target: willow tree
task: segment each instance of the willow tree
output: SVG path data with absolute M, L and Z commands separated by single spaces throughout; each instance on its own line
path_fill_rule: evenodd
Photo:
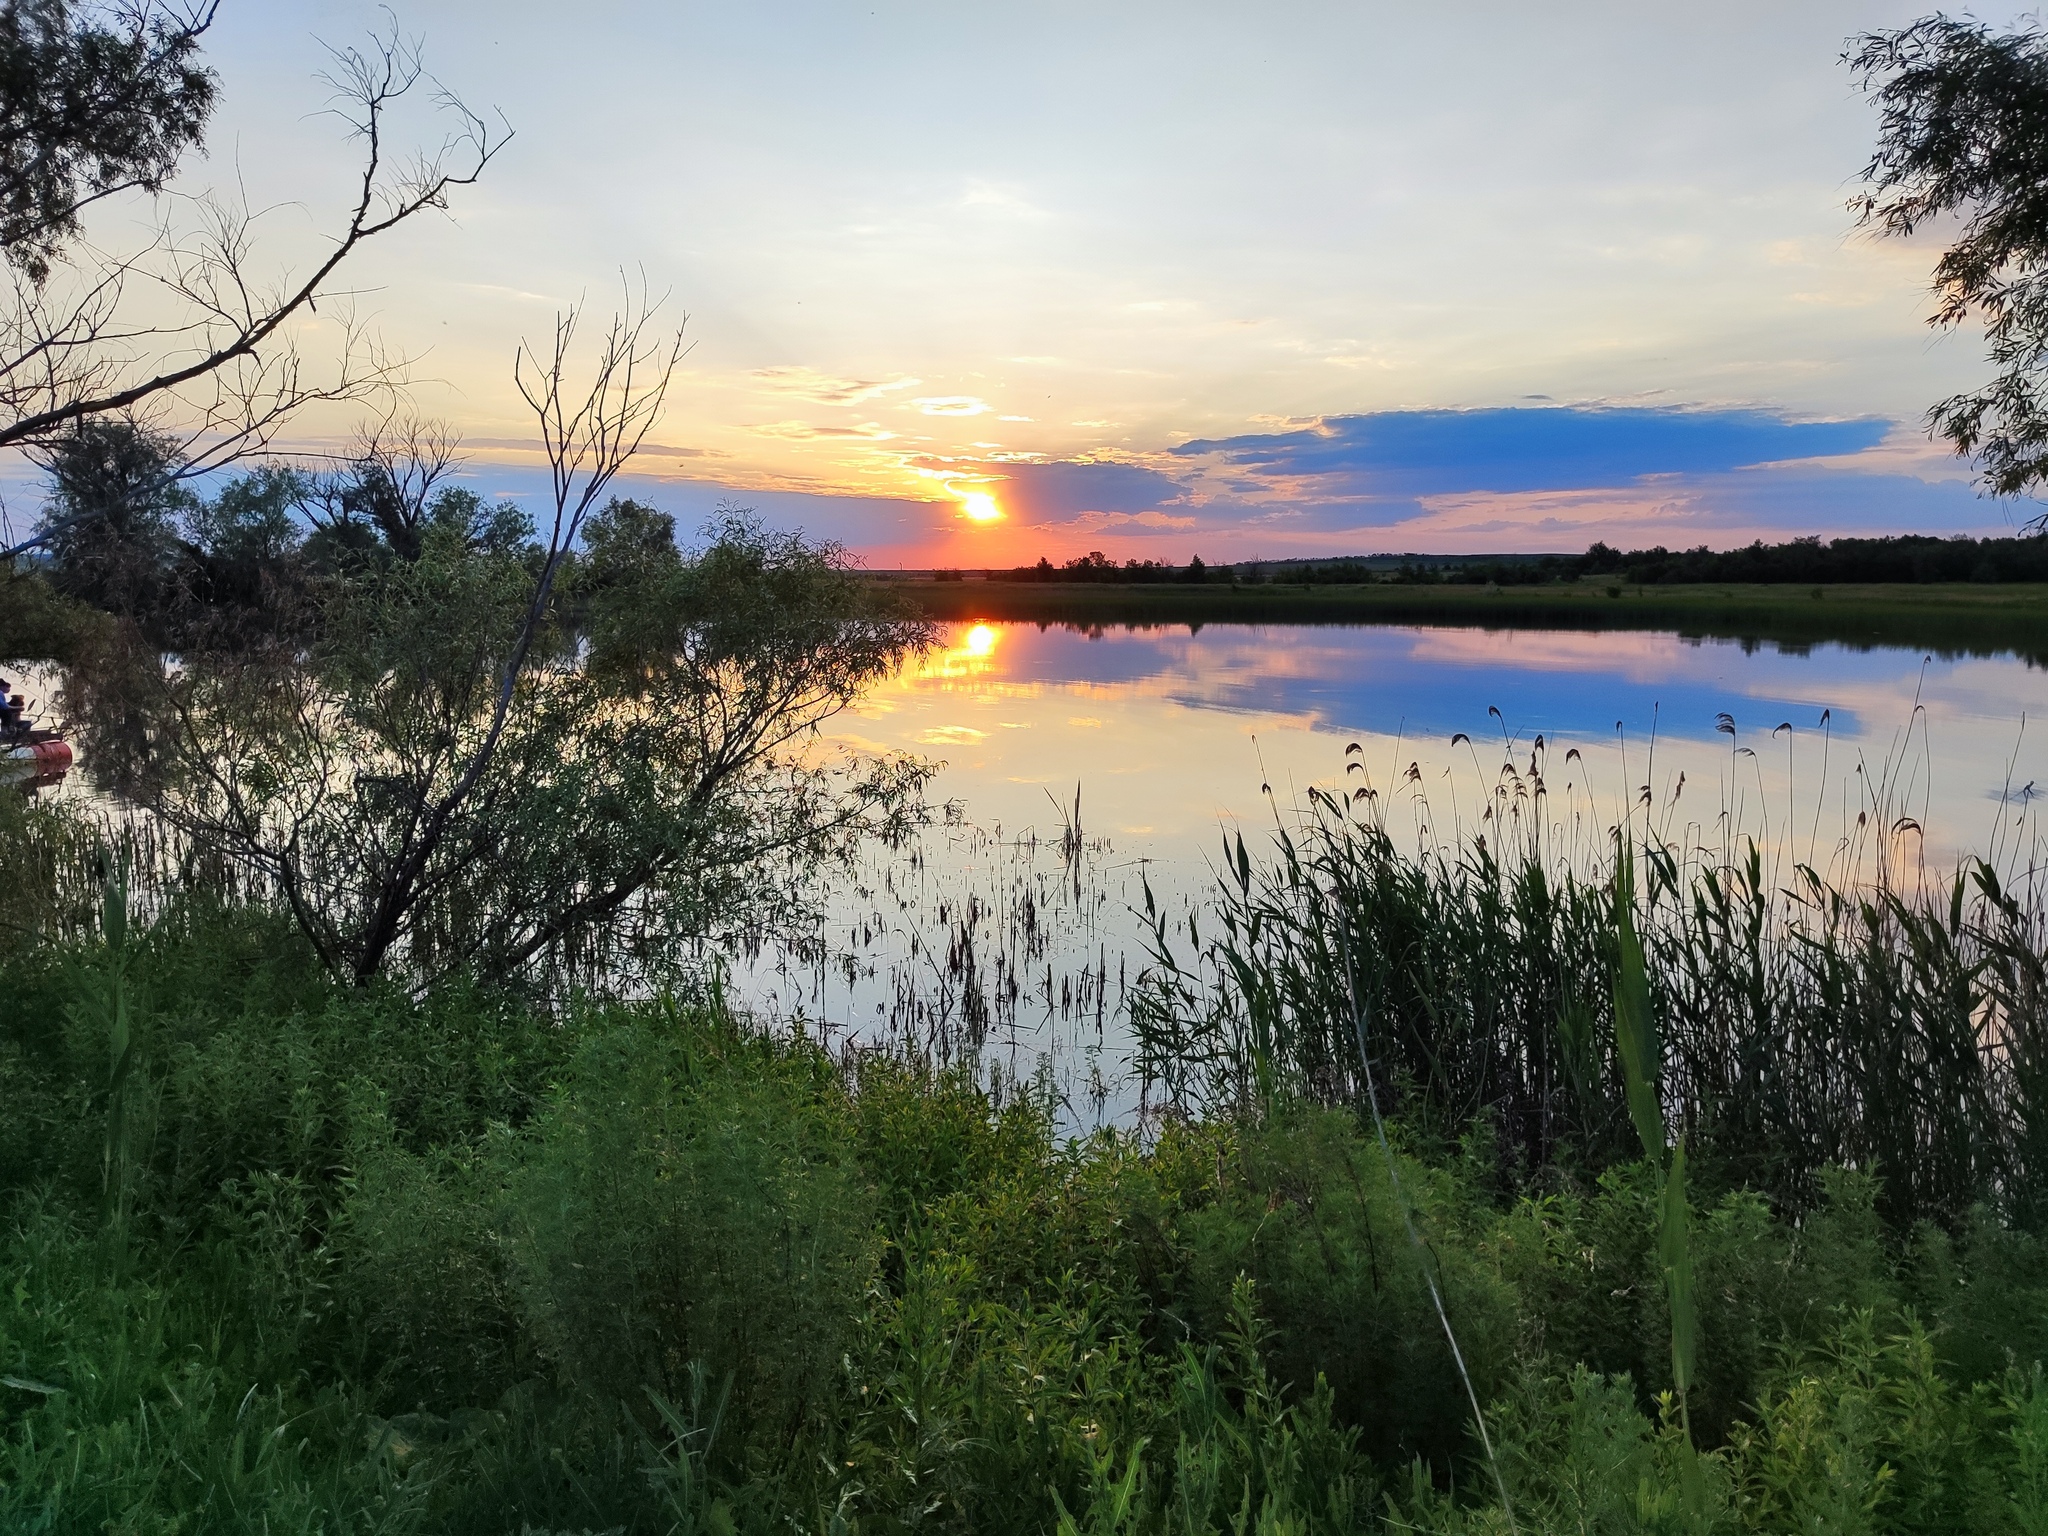
M 1886 236 L 1907 237 L 1927 227 L 1956 231 L 1932 270 L 1936 305 L 1929 323 L 1950 329 L 1976 318 L 1983 326 L 1994 377 L 1984 387 L 1938 402 L 1927 415 L 1931 430 L 1963 455 L 1976 455 L 1986 489 L 1999 496 L 2019 496 L 2048 479 L 2048 38 L 2036 24 L 2005 31 L 1937 14 L 1894 31 L 1865 34 L 1846 57 L 1880 111 L 1878 141 L 1864 174 L 1867 190 L 1852 205 L 1862 225 Z
M 351 315 L 341 276 L 363 245 L 436 210 L 477 179 L 508 137 L 426 73 L 419 51 L 396 30 L 331 54 L 327 106 L 361 154 L 317 253 L 297 265 L 266 254 L 259 216 L 234 195 L 213 189 L 179 193 L 178 178 L 204 142 L 219 86 L 200 53 L 216 7 L 201 0 L 0 0 L 0 253 L 10 282 L 0 282 L 0 444 L 44 460 L 95 423 L 135 418 L 177 438 L 179 473 L 197 474 L 265 446 L 296 413 L 318 401 L 390 404 L 409 366 Z M 429 98 L 443 128 L 439 141 L 414 154 L 394 140 L 404 110 Z M 340 340 L 315 354 L 302 345 L 303 324 L 326 298 Z M 8 555 L 50 541 L 69 525 L 51 518 Z M 89 229 L 94 213 L 123 206 L 134 218 Z
M 550 352 L 522 355 L 522 378 L 553 471 L 553 510 L 530 545 L 506 540 L 496 511 L 410 526 L 414 558 L 366 563 L 333 588 L 311 646 L 190 658 L 167 679 L 176 725 L 158 804 L 198 850 L 274 894 L 330 969 L 360 982 L 385 974 L 419 986 L 456 971 L 504 978 L 568 968 L 585 975 L 635 957 L 652 962 L 697 939 L 776 921 L 801 899 L 807 875 L 873 836 L 894 834 L 916 817 L 929 768 L 907 757 L 827 752 L 818 729 L 930 640 L 925 624 L 905 617 L 836 550 L 728 514 L 694 554 L 678 551 L 669 521 L 636 504 L 605 500 L 608 487 L 655 419 L 677 356 L 675 341 L 653 338 L 644 308 L 606 333 L 588 389 L 568 385 L 576 316 L 565 317 Z

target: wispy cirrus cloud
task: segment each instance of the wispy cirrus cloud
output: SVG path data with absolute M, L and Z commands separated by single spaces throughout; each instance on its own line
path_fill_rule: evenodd
M 779 394 L 793 395 L 818 404 L 844 406 L 858 405 L 894 392 L 918 386 L 921 380 L 906 375 L 886 380 L 844 378 L 826 374 L 804 366 L 776 366 L 752 370 L 748 376 L 763 388 Z
M 845 440 L 883 442 L 895 439 L 898 434 L 874 422 L 861 423 L 850 426 L 822 426 L 800 421 L 785 421 L 752 425 L 748 430 L 757 435 L 792 441 L 823 440 Z
M 459 442 L 462 449 L 478 448 L 539 453 L 544 451 L 545 445 L 538 439 L 492 437 L 465 437 Z M 659 443 L 642 443 L 637 450 L 638 454 L 655 457 L 680 458 L 721 458 L 730 456 L 721 450 Z
M 1043 221 L 1052 218 L 1051 212 L 1032 201 L 1016 188 L 975 180 L 959 198 L 959 206 L 963 209 L 1028 221 Z
M 1158 510 L 1148 510 L 1134 513 L 1090 510 L 1078 514 L 1064 524 L 1048 524 L 1048 528 L 1063 528 L 1076 533 L 1108 530 L 1126 532 L 1154 531 L 1161 532 L 1192 530 L 1200 526 L 1200 520 L 1192 516 L 1177 516 Z

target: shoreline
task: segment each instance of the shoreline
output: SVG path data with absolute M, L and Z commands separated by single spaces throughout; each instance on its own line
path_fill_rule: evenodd
M 939 581 L 890 574 L 872 578 L 934 620 L 956 622 L 1030 622 L 1078 627 L 1149 627 L 1227 623 L 1334 624 L 1410 624 L 1442 627 L 1583 629 L 1668 632 L 1705 638 L 1928 649 L 1943 654 L 2016 654 L 2031 664 L 2048 665 L 2048 584 L 1952 584 L 1842 585 L 1817 588 L 1776 585 L 1493 587 L 1437 585 L 1264 585 Z

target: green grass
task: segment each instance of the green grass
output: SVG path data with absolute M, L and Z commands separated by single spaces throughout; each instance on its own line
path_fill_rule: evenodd
M 1541 1155 L 1513 1153 L 1514 1100 L 1431 1080 L 1426 1056 L 1391 1055 L 1391 1158 L 1300 1008 L 1313 932 L 1283 864 L 1243 876 L 1213 922 L 1258 920 L 1215 953 L 1247 967 L 1240 1034 L 1211 1039 L 1215 1091 L 1154 1114 L 1145 1133 L 1062 1139 L 1046 1092 L 987 1091 L 970 1071 L 758 1029 L 711 997 L 609 1005 L 448 985 L 422 1000 L 328 981 L 272 914 L 175 894 L 148 923 L 83 901 L 57 818 L 17 820 L 9 850 L 49 883 L 40 922 L 0 933 L 0 1529 L 10 1532 L 1136 1532 L 1506 1531 L 1520 1531 L 2041 1532 L 2048 1507 L 2048 1246 L 2008 1189 L 1913 1183 L 1903 1204 L 1886 1167 L 1843 1168 L 1818 1147 L 1787 1194 L 1728 1154 L 1694 1163 L 1683 1259 L 1696 1326 L 1684 1403 L 1676 1398 L 1663 1142 L 1645 1160 L 1608 1030 L 1617 914 L 1598 886 L 1566 898 L 1575 990 L 1540 1017 L 1500 1005 L 1545 976 L 1529 889 L 1490 909 L 1485 879 L 1384 865 L 1387 893 L 1334 903 L 1358 948 L 1375 1042 L 1395 1018 L 1420 1050 L 1455 1043 L 1419 1032 L 1427 1008 L 1462 1009 L 1465 1062 L 1529 1031 L 1576 1084 Z M 1667 1064 L 1662 1111 L 1697 1150 L 1715 1143 L 1673 1067 L 1691 1051 L 1650 871 L 1642 980 Z M 1422 984 L 1398 971 L 1414 916 L 1442 922 L 1471 963 Z M 1501 1501 L 1430 1298 L 1441 1295 L 1493 1433 Z M 1765 1105 L 1751 1141 L 1786 1138 Z
M 1453 585 L 1255 586 L 1086 583 L 937 582 L 897 580 L 890 584 L 934 619 L 1104 625 L 1240 623 L 1370 623 L 1659 630 L 1727 638 L 1899 645 L 1970 654 L 2016 651 L 2033 661 L 2048 659 L 2048 586 L 2011 584 L 1834 585 L 1820 588 L 1756 585 L 1619 587 L 1611 598 L 1606 583 L 1498 588 Z

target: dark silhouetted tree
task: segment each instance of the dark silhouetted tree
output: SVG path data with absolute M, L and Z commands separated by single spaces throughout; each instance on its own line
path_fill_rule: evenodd
M 1977 456 L 1986 488 L 2000 497 L 2020 494 L 2048 478 L 2048 183 L 2048 35 L 2029 26 L 2006 32 L 1937 14 L 1895 31 L 1863 35 L 1845 57 L 1881 110 L 1878 143 L 1863 176 L 1868 189 L 1852 205 L 1864 227 L 1902 238 L 1944 219 L 1959 219 L 1960 231 L 1935 265 L 1932 279 L 1938 302 L 1930 323 L 1952 328 L 1975 316 L 1983 324 L 1996 377 L 1983 389 L 1944 400 L 1929 411 L 1930 429 L 1962 454 Z
M 12 291 L 0 286 L 0 442 L 43 459 L 86 421 L 137 417 L 178 438 L 181 474 L 199 474 L 262 447 L 296 413 L 313 402 L 375 400 L 389 408 L 405 380 L 408 360 L 381 347 L 333 292 L 337 272 L 364 243 L 448 202 L 454 189 L 474 182 L 506 138 L 426 75 L 417 51 L 394 30 L 363 47 L 332 51 L 330 108 L 361 147 L 360 171 L 318 256 L 301 269 L 263 269 L 254 213 L 219 194 L 161 198 L 186 155 L 201 145 L 216 86 L 196 54 L 214 7 L 199 0 L 184 8 L 161 0 L 78 6 L 63 0 L 0 0 L 0 248 L 13 275 Z M 127 242 L 81 239 L 81 215 L 91 204 L 123 194 L 143 199 L 154 229 Z M 453 126 L 437 147 L 409 157 L 394 154 L 394 115 L 424 95 Z M 331 357 L 317 359 L 301 353 L 298 322 L 322 296 L 335 296 L 340 338 Z M 59 530 L 48 520 L 38 535 L 0 557 L 35 546 Z
M 64 245 L 80 234 L 80 211 L 101 199 L 126 191 L 161 192 L 187 152 L 199 146 L 215 101 L 216 76 L 197 62 L 200 40 L 215 16 L 212 3 L 179 9 L 145 0 L 104 8 L 78 7 L 65 0 L 6 0 L 0 7 L 0 250 L 33 283 L 42 284 Z
M 51 577 L 58 589 L 110 612 L 136 618 L 159 614 L 167 605 L 182 518 L 197 509 L 197 500 L 181 482 L 179 441 L 125 417 L 86 420 L 45 452 L 50 489 L 46 525 Z

